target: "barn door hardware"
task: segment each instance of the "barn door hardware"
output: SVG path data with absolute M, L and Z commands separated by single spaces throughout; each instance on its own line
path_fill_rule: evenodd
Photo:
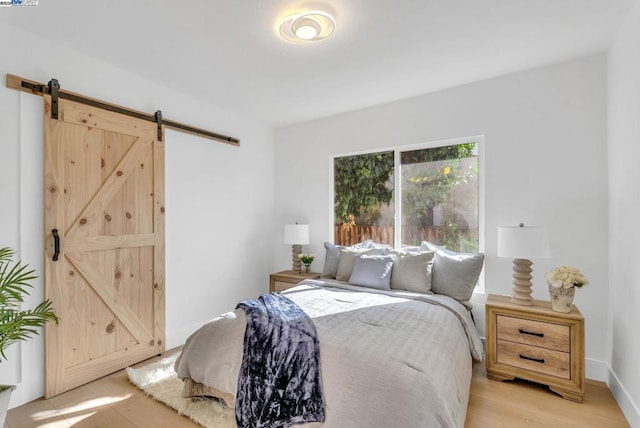
M 15 89 L 27 90 L 37 95 L 42 94 L 47 94 L 51 95 L 52 101 L 51 114 L 51 118 L 57 120 L 58 118 L 58 107 L 59 91 L 60 87 L 59 83 L 57 79 L 54 78 L 49 81 L 47 85 L 40 84 L 24 80 L 20 81 L 20 88 Z M 9 84 L 9 75 L 7 75 L 7 87 L 11 87 Z
M 126 115 L 158 124 L 158 139 L 162 140 L 162 126 L 163 126 L 194 135 L 238 146 L 241 144 L 239 139 L 192 126 L 163 118 L 160 109 L 154 114 L 149 114 L 84 96 L 61 89 L 60 85 L 57 79 L 51 79 L 47 85 L 41 83 L 22 78 L 18 76 L 6 74 L 6 87 L 31 93 L 35 95 L 51 95 L 52 101 L 51 119 L 58 119 L 59 115 L 58 99 L 64 99 Z
M 26 90 L 30 91 L 35 94 L 48 93 L 48 87 L 43 85 L 34 83 L 29 81 L 22 80 L 21 83 L 20 89 L 23 90 L 27 89 Z M 7 86 L 10 87 L 8 83 L 10 82 L 7 82 Z
M 52 234 L 54 241 L 54 254 L 52 258 L 53 261 L 58 261 L 60 252 L 60 240 L 58 232 L 58 229 L 53 228 L 55 229 L 52 229 Z
M 157 124 L 157 128 L 158 138 L 159 141 L 162 141 L 162 112 L 159 110 L 155 112 L 155 120 Z
M 58 104 L 60 84 L 56 78 L 50 80 L 48 84 L 49 92 L 51 96 L 51 118 L 57 120 L 58 118 Z

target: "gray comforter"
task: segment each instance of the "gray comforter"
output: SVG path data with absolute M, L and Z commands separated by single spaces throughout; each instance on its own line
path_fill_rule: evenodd
M 482 347 L 480 339 L 467 310 L 456 301 L 445 296 L 369 289 L 328 280 L 307 280 L 284 293 L 313 319 L 320 340 L 322 378 L 326 416 L 325 424 L 309 423 L 306 427 L 464 427 L 472 371 L 471 358 L 482 359 Z M 194 333 L 187 341 L 175 368 L 179 377 L 223 399 L 230 405 L 234 405 L 239 370 L 242 360 L 243 339 L 246 323 L 243 311 L 238 309 L 213 320 Z

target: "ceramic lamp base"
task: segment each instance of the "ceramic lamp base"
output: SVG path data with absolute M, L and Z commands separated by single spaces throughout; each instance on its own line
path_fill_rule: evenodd
M 533 300 L 531 296 L 532 291 L 531 274 L 532 270 L 531 268 L 532 262 L 527 259 L 513 259 L 513 284 L 511 302 L 515 304 L 527 306 L 533 305 Z
M 302 251 L 302 245 L 297 244 L 293 244 L 295 245 L 292 245 L 292 271 L 295 272 L 301 272 L 302 268 L 302 263 L 299 257 L 299 253 L 300 255 Z

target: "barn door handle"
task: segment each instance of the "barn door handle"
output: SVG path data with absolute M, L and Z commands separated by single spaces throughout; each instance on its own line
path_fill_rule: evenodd
M 52 229 L 52 233 L 54 240 L 54 254 L 52 258 L 53 261 L 58 261 L 60 250 L 60 240 L 57 229 Z

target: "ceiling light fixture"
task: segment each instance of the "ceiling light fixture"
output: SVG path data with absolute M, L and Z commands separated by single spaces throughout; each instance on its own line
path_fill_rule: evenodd
M 335 29 L 335 20 L 329 13 L 317 10 L 313 10 L 288 16 L 281 22 L 279 29 L 280 34 L 285 40 L 294 42 L 299 41 L 316 41 L 321 40 L 331 35 Z

